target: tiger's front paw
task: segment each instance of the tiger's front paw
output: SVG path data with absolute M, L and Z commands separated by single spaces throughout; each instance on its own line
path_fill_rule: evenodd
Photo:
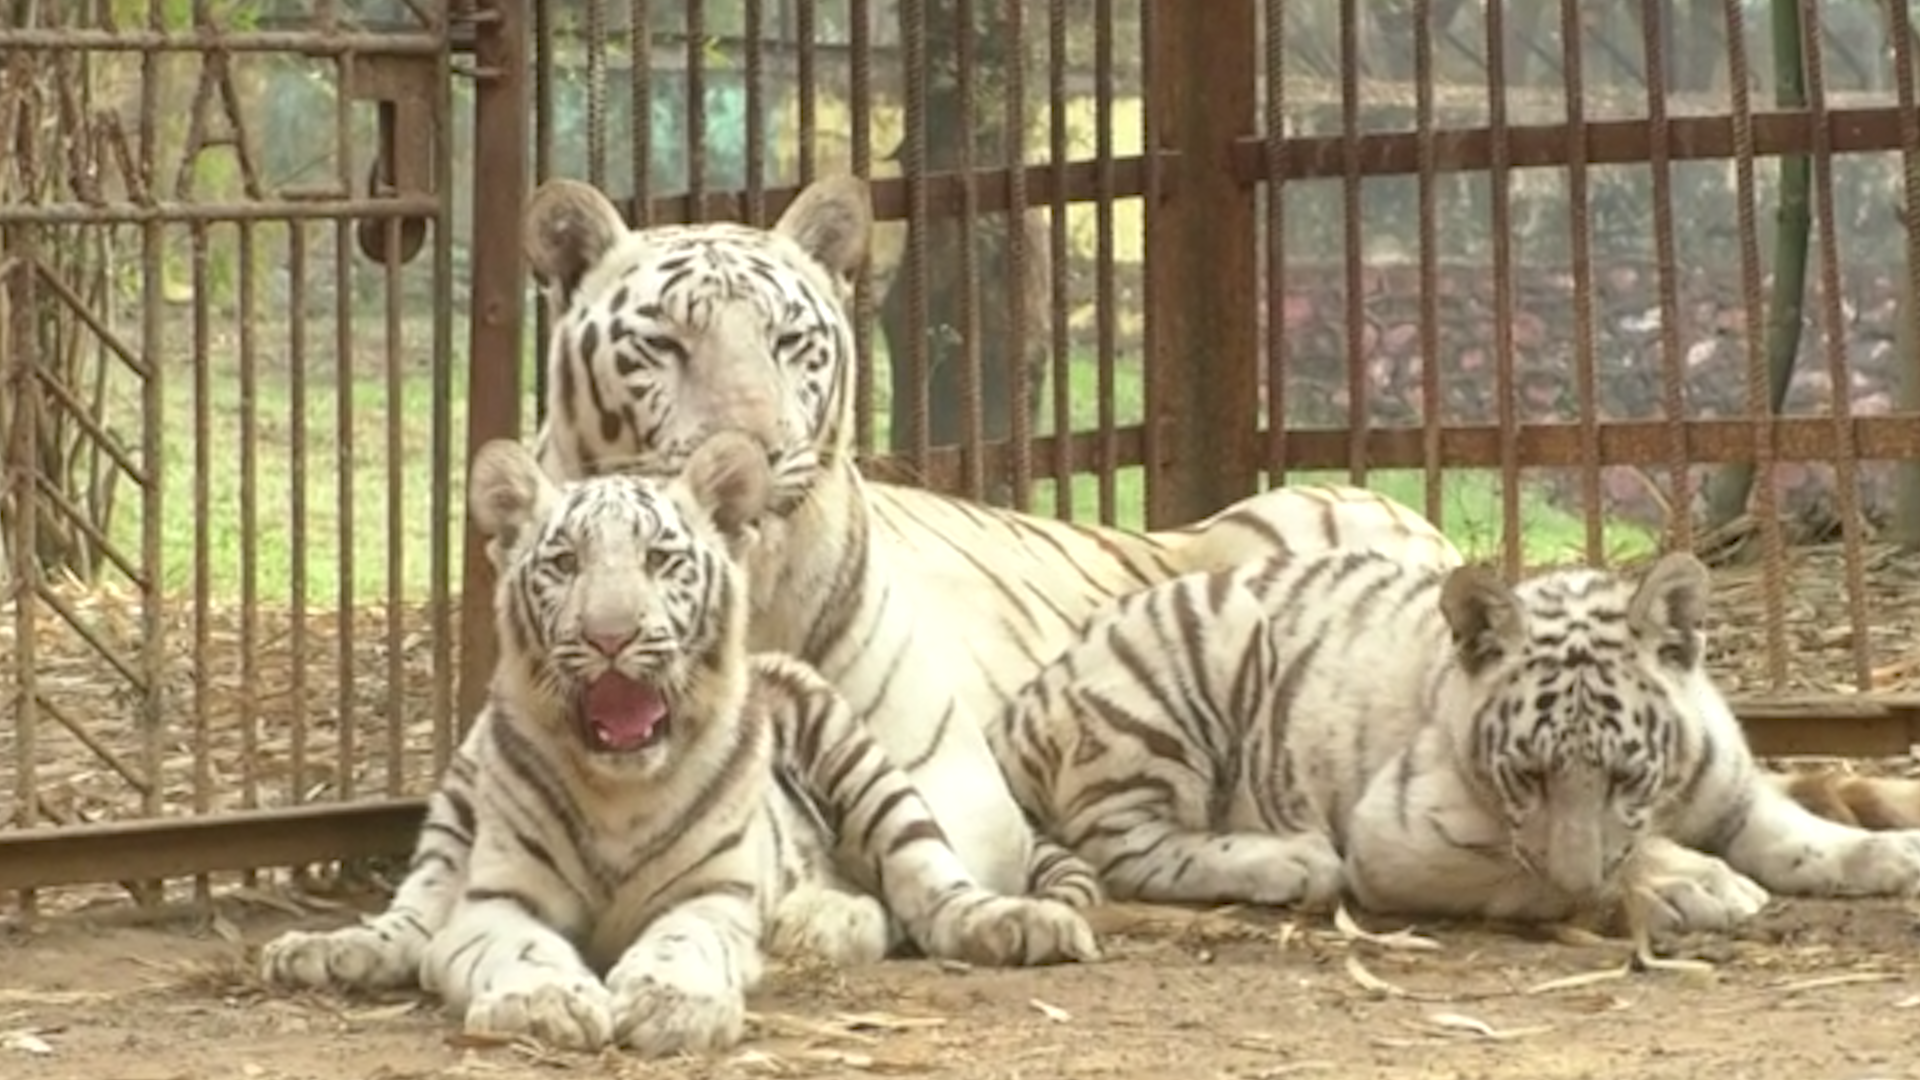
M 264 945 L 260 958 L 261 978 L 270 985 L 301 989 L 324 989 L 344 992 L 416 987 L 425 937 L 408 929 L 388 929 L 377 923 L 321 932 L 290 930 Z
M 605 986 L 587 972 L 565 973 L 542 968 L 530 968 L 509 974 L 469 1004 L 463 1023 L 467 1034 L 508 1038 L 526 1036 L 562 1050 L 596 1051 L 610 1044 L 615 1033 L 614 999 Z
M 884 907 L 874 897 L 828 888 L 804 886 L 786 895 L 777 906 L 769 927 L 769 952 L 783 957 L 811 956 L 837 966 L 849 967 L 874 963 L 885 957 L 890 941 L 889 919 Z
M 1081 912 L 1061 901 L 1020 897 L 993 897 L 968 914 L 951 952 L 960 959 L 986 966 L 1035 966 L 1074 961 L 1097 961 L 1102 955 L 1094 932 Z
M 643 1057 L 661 1057 L 682 1053 L 706 1053 L 730 1048 L 744 1037 L 746 1008 L 744 990 L 730 984 L 717 969 L 676 966 L 671 973 L 622 964 L 609 976 L 616 1041 Z
M 1759 913 L 1770 899 L 1768 892 L 1756 882 L 1717 858 L 1703 856 L 1683 869 L 1651 871 L 1639 883 L 1648 931 L 1657 936 L 1729 931 Z
M 1834 896 L 1909 896 L 1920 894 L 1920 831 L 1911 829 L 1863 833 L 1839 861 L 1839 873 L 1828 891 Z

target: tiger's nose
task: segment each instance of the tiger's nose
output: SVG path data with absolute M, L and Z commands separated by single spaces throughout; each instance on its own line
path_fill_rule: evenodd
M 615 657 L 638 635 L 634 632 L 623 630 L 611 632 L 589 632 L 584 635 L 587 641 L 601 654 L 610 658 Z

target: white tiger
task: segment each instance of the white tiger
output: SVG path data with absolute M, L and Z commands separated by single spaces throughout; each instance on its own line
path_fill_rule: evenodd
M 1703 665 L 1708 572 L 1691 554 L 1662 557 L 1638 582 L 1587 567 L 1545 572 L 1511 587 L 1483 566 L 1448 569 L 1371 552 L 1330 552 L 1181 577 L 1121 599 L 1024 689 L 989 729 L 1018 799 L 1062 842 L 1093 864 L 1112 896 L 1150 901 L 1327 905 L 1344 891 L 1373 911 L 1556 922 L 1619 907 L 1626 884 L 1650 892 L 1649 932 L 1725 929 L 1761 909 L 1769 894 L 1910 894 L 1920 883 L 1920 832 L 1869 832 L 1816 818 L 1758 772 L 1738 725 Z M 1631 856 L 1635 882 L 1620 880 Z
M 851 715 L 843 699 L 802 662 L 746 649 L 747 584 L 728 544 L 748 548 L 771 487 L 763 448 L 749 437 L 721 434 L 702 446 L 672 482 L 617 475 L 556 486 L 518 442 L 489 443 L 471 467 L 470 508 L 500 572 L 495 601 L 501 655 L 489 702 L 435 799 L 416 863 L 446 874 L 452 910 L 418 913 L 440 929 L 425 951 L 420 980 L 463 1014 L 469 1031 L 538 1037 L 562 1046 L 592 1050 L 616 1041 L 650 1055 L 723 1048 L 742 1037 L 746 993 L 762 973 L 762 941 L 847 964 L 878 960 L 890 947 L 889 917 L 926 954 L 992 964 L 1036 964 L 1098 956 L 1091 930 L 1077 911 L 1054 901 L 997 896 L 968 875 L 910 783 Z M 325 986 L 335 948 L 327 936 L 298 934 L 273 942 L 263 961 L 272 981 Z

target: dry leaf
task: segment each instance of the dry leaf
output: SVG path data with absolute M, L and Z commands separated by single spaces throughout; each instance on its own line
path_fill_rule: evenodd
M 379 1022 L 396 1019 L 408 1015 L 416 1010 L 419 1002 L 408 1001 L 389 1005 L 349 1010 L 342 1013 L 341 1018 L 350 1022 Z
M 1345 959 L 1346 971 L 1353 980 L 1365 990 L 1386 997 L 1408 997 L 1407 991 L 1376 976 L 1361 963 L 1357 956 L 1350 954 Z
M 1355 922 L 1343 904 L 1336 908 L 1334 919 L 1336 930 L 1349 941 L 1362 941 L 1389 949 L 1425 951 L 1438 950 L 1442 947 L 1436 940 L 1419 935 L 1408 929 L 1385 933 L 1367 931 Z
M 834 1015 L 835 1020 L 853 1030 L 908 1031 L 944 1026 L 947 1022 L 946 1018 L 932 1017 L 908 1017 L 879 1012 L 843 1013 Z
M 1059 1023 L 1065 1023 L 1071 1021 L 1071 1015 L 1065 1010 L 1036 998 L 1030 1000 L 1029 1004 L 1050 1020 Z
M 1889 981 L 1897 978 L 1896 974 L 1880 972 L 1858 972 L 1810 978 L 1773 984 L 1770 988 L 1785 993 L 1795 993 L 1839 986 Z
M 1505 1041 L 1551 1031 L 1551 1026 L 1540 1026 L 1502 1031 L 1477 1018 L 1454 1013 L 1434 1013 L 1426 1018 L 1428 1023 L 1443 1030 L 1464 1032 L 1495 1041 Z
M 819 1062 L 864 1070 L 872 1069 L 875 1063 L 872 1056 L 825 1049 L 808 1049 L 800 1052 L 797 1056 Z
M 50 1055 L 54 1052 L 53 1047 L 33 1031 L 25 1030 L 9 1033 L 0 1039 L 0 1048 L 40 1056 Z
M 1624 978 L 1631 974 L 1631 967 L 1623 964 L 1617 967 L 1588 972 L 1547 980 L 1527 988 L 1523 993 L 1530 995 L 1549 993 L 1562 990 L 1581 988 Z

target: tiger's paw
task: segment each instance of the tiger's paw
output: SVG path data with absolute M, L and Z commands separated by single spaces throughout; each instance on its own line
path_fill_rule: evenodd
M 728 984 L 724 975 L 716 969 L 679 966 L 672 974 L 622 962 L 608 978 L 613 995 L 614 1036 L 618 1043 L 645 1057 L 661 1057 L 683 1053 L 704 1053 L 728 1049 L 744 1037 L 746 1007 L 744 991 Z
M 426 938 L 410 928 L 390 930 L 376 923 L 322 932 L 288 931 L 263 946 L 260 958 L 261 977 L 268 984 L 287 988 L 359 991 L 415 987 L 419 982 L 419 966 Z
M 614 996 L 587 972 L 559 972 L 544 968 L 527 967 L 506 974 L 496 986 L 476 997 L 467 1008 L 463 1027 L 469 1035 L 511 1038 L 525 1036 L 557 1049 L 595 1051 L 610 1045 L 615 1034 Z
M 785 957 L 811 956 L 835 965 L 849 967 L 874 963 L 886 957 L 890 941 L 889 918 L 882 904 L 872 897 L 824 887 L 802 886 L 785 896 L 776 907 L 769 928 L 768 952 Z
M 1092 962 L 1102 957 L 1095 933 L 1081 912 L 1059 901 L 1021 897 L 994 897 L 970 912 L 951 951 L 957 958 L 985 966 L 1036 966 L 1067 962 Z
M 1698 862 L 1677 871 L 1651 871 L 1638 883 L 1647 930 L 1656 936 L 1727 932 L 1760 912 L 1771 898 L 1768 892 L 1756 882 L 1715 857 L 1701 856 Z
M 1909 896 L 1920 894 L 1920 830 L 1907 829 L 1862 833 L 1838 862 L 1836 879 L 1825 892 L 1836 896 Z
M 1344 879 L 1344 862 L 1328 837 L 1319 833 L 1304 833 L 1295 835 L 1272 837 L 1233 837 L 1234 843 L 1242 845 L 1239 852 L 1247 886 L 1245 898 L 1255 904 L 1313 909 L 1331 907 L 1340 894 Z

